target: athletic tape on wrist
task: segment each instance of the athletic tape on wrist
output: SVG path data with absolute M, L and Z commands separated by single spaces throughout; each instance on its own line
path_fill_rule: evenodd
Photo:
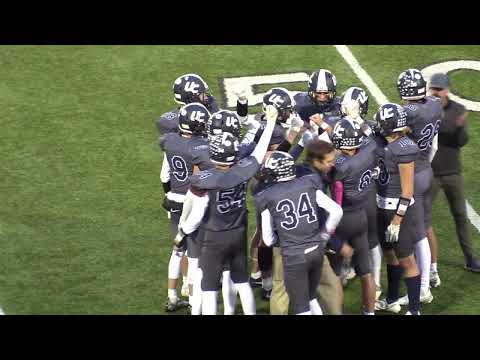
M 401 217 L 405 216 L 406 213 L 410 205 L 411 200 L 407 198 L 400 197 L 399 200 L 396 211 L 396 215 L 400 216 Z

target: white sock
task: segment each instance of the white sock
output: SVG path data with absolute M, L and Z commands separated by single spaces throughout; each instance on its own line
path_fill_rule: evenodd
M 217 311 L 217 295 L 218 291 L 202 291 L 202 315 L 216 315 Z
M 192 294 L 189 294 L 189 303 L 192 307 L 193 302 L 195 301 L 192 295 L 193 293 L 193 286 L 195 279 L 196 272 L 198 271 L 198 259 L 196 258 L 188 258 L 188 266 L 187 279 L 185 283 L 185 276 L 184 279 L 184 285 L 186 282 L 190 286 L 192 286 Z
M 244 283 L 234 284 L 235 289 L 236 289 L 239 294 L 242 306 L 243 311 L 245 315 L 255 315 L 256 313 L 255 299 L 254 296 L 252 289 L 249 283 L 248 282 Z
M 175 289 L 168 289 L 168 297 L 170 301 L 175 303 L 176 302 L 178 298 L 177 294 L 177 290 Z
M 305 312 L 304 312 L 296 314 L 294 315 L 312 315 L 312 312 L 311 311 L 307 311 Z
M 368 315 L 366 316 L 375 315 L 375 314 L 376 313 L 372 312 L 363 311 L 363 315 Z
M 182 285 L 184 285 L 188 283 L 188 270 L 187 272 L 187 276 L 183 276 L 182 281 Z
M 430 268 L 432 272 L 438 272 L 437 267 L 437 263 L 433 263 L 432 261 Z
M 267 291 L 268 291 L 272 290 L 273 286 L 273 281 L 271 275 L 270 277 L 264 278 L 262 278 L 262 288 Z
M 237 292 L 231 279 L 230 275 L 230 271 L 224 271 L 222 275 L 222 292 L 224 307 L 224 315 L 234 315 L 235 311 Z
M 310 311 L 312 315 L 323 315 L 322 309 L 321 308 L 317 300 L 318 299 L 314 299 L 312 300 L 311 300 L 309 304 L 310 304 Z
M 372 265 L 372 272 L 376 286 L 379 288 L 381 287 L 380 280 L 381 275 L 381 271 L 382 253 L 380 245 L 377 245 L 377 246 L 371 249 L 370 252 L 370 257 Z
M 176 280 L 179 278 L 181 270 L 181 263 L 182 257 L 177 255 L 176 251 L 172 251 L 172 253 L 169 261 L 168 270 L 168 279 L 172 279 Z
M 427 291 L 430 286 L 430 276 L 431 254 L 429 244 L 427 238 L 424 238 L 415 244 L 415 254 L 421 276 L 421 289 L 422 293 Z
M 193 285 L 193 289 L 192 300 L 190 304 L 191 306 L 191 315 L 201 315 L 202 309 L 202 297 L 201 282 L 203 275 L 203 273 L 201 269 L 197 267 L 197 271 L 196 272 L 193 276 L 194 280 Z
M 188 258 L 188 262 L 187 281 L 189 285 L 193 285 L 195 280 L 195 278 L 198 268 L 198 258 Z M 184 278 L 184 283 L 185 281 L 185 276 Z
M 261 276 L 261 271 L 258 271 L 254 273 L 251 273 L 250 277 L 251 275 L 251 279 L 252 278 L 256 280 L 260 278 Z

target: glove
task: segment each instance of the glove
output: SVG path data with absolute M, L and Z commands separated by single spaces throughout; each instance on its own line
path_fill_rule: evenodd
M 185 242 L 187 236 L 179 226 L 177 234 L 174 239 L 174 242 L 177 248 L 182 248 Z
M 302 119 L 296 114 L 291 116 L 291 121 L 290 130 L 294 131 L 298 133 L 304 125 L 304 123 Z
M 278 110 L 272 105 L 267 105 L 265 112 L 266 118 L 267 121 L 272 122 L 276 122 L 276 120 L 278 117 Z
M 174 211 L 181 211 L 182 209 L 182 204 L 168 199 L 167 196 L 165 196 L 163 201 L 162 206 L 165 210 L 169 211 L 169 212 L 173 210 Z
M 234 93 L 237 97 L 240 103 L 243 104 L 247 103 L 248 99 L 247 96 L 247 92 L 245 88 L 240 88 L 242 89 L 237 89 Z
M 314 136 L 310 130 L 306 130 L 303 134 L 301 139 L 299 140 L 298 145 L 304 147 L 306 147 L 314 138 Z
M 399 233 L 400 229 L 400 225 L 396 225 L 392 223 L 388 226 L 386 233 L 385 231 L 386 240 L 384 240 L 388 243 L 394 243 L 398 242 Z
M 331 236 L 328 232 L 324 231 L 320 233 L 320 238 L 324 241 L 328 242 L 328 240 L 329 240 Z

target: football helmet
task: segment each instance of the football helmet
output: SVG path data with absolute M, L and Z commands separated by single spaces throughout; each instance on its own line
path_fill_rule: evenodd
M 402 131 L 408 128 L 407 123 L 407 115 L 403 107 L 397 104 L 392 103 L 388 103 L 381 106 L 375 116 L 375 120 L 379 131 L 379 134 L 385 137 L 391 135 L 392 133 Z
M 398 90 L 401 98 L 405 100 L 420 100 L 426 96 L 426 89 L 427 85 L 425 80 L 420 70 L 416 69 L 408 69 L 400 74 L 398 78 L 397 85 Z
M 222 134 L 210 136 L 209 143 L 209 151 L 210 159 L 213 163 L 221 165 L 232 165 L 235 163 L 239 149 L 239 145 L 238 138 L 228 132 L 223 132 Z
M 333 129 L 332 138 L 332 142 L 337 149 L 344 150 L 350 150 L 359 148 L 363 142 L 364 136 L 360 126 L 357 122 L 352 119 L 345 117 L 338 121 Z
M 321 69 L 311 74 L 308 84 L 308 93 L 314 103 L 318 105 L 332 101 L 336 94 L 336 87 L 337 83 L 336 78 L 331 71 L 325 69 Z
M 191 103 L 184 106 L 180 109 L 178 117 L 179 123 L 178 127 L 180 132 L 188 134 L 197 134 L 199 135 L 205 133 L 206 124 L 211 115 L 207 109 L 203 104 L 199 103 Z

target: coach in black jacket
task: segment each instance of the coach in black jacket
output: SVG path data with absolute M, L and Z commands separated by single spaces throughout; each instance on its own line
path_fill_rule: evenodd
M 463 105 L 451 100 L 448 96 L 449 90 L 449 82 L 446 74 L 439 73 L 433 75 L 430 82 L 430 90 L 433 95 L 441 98 L 443 107 L 443 115 L 438 137 L 438 150 L 432 162 L 432 167 L 435 175 L 432 191 L 433 199 L 437 195 L 440 188 L 444 190 L 446 196 L 450 207 L 450 210 L 455 222 L 458 239 L 465 257 L 466 269 L 475 272 L 480 272 L 480 261 L 474 257 L 468 223 L 464 190 L 464 184 L 460 159 L 460 149 L 468 143 L 468 135 L 466 127 L 466 119 L 468 113 Z M 435 268 L 431 272 L 436 272 L 436 260 L 432 250 L 432 264 Z M 434 286 L 435 279 L 431 278 Z

